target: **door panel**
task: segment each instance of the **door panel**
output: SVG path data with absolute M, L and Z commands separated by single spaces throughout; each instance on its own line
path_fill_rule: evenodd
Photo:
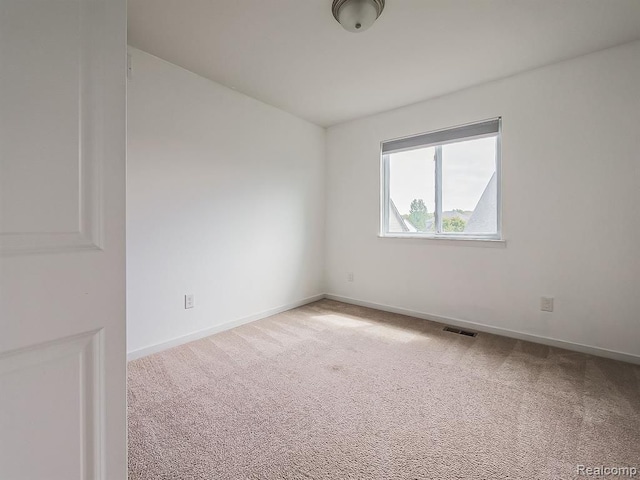
M 61 478 L 100 478 L 97 467 L 102 460 L 102 453 L 99 448 L 104 428 L 101 419 L 102 406 L 98 403 L 102 397 L 100 378 L 103 372 L 100 332 L 93 332 L 3 355 L 0 359 L 0 391 L 4 392 L 0 417 L 3 432 L 11 432 L 11 437 L 3 435 L 0 442 L 0 464 L 2 468 L 2 478 L 12 479 Z M 38 459 L 34 462 L 33 452 L 38 452 Z
M 122 0 L 0 0 L 0 476 L 3 480 L 112 479 L 126 478 L 125 244 L 124 225 L 126 126 L 126 2 Z
M 0 249 L 5 253 L 47 251 L 101 247 L 101 217 L 102 209 L 100 192 L 103 157 L 103 110 L 101 104 L 110 86 L 101 74 L 106 65 L 104 12 L 106 0 L 60 0 L 48 1 L 26 0 L 2 0 L 0 39 L 1 56 L 0 103 L 2 109 L 0 135 Z

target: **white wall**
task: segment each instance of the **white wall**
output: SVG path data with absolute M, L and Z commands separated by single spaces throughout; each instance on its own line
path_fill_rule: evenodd
M 401 308 L 640 356 L 640 144 L 640 41 L 428 101 L 330 128 L 327 134 L 327 292 L 361 301 Z M 498 116 L 503 116 L 503 228 L 507 248 L 485 248 L 448 242 L 379 238 L 379 141 Z M 555 296 L 555 313 L 539 312 L 539 296 Z M 355 282 L 347 283 L 347 272 L 355 272 Z
M 306 299 L 323 292 L 325 130 L 137 50 L 131 48 L 133 73 L 128 86 L 127 274 L 128 348 L 131 352 Z M 185 310 L 183 297 L 187 293 L 195 294 L 195 309 Z

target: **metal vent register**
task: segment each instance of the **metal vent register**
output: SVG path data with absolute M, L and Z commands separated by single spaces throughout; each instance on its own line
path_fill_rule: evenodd
M 477 332 L 472 332 L 453 327 L 449 326 L 445 326 L 447 327 L 444 327 L 444 331 L 450 332 L 458 334 L 472 337 L 476 337 L 477 336 Z

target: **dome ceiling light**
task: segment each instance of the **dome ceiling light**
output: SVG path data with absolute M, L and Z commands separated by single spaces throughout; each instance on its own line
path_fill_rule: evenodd
M 385 4 L 385 0 L 333 0 L 332 12 L 337 21 L 342 25 L 345 30 L 355 33 L 364 31 L 370 28 L 383 11 Z

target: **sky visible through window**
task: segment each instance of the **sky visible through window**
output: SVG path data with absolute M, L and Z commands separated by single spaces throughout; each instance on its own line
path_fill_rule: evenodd
M 443 189 L 442 206 L 443 212 L 458 209 L 466 211 L 473 211 L 495 171 L 496 137 L 491 137 L 464 141 L 443 146 L 443 174 L 442 183 Z M 415 199 L 423 199 L 430 214 L 435 211 L 435 177 L 434 146 L 391 154 L 390 171 L 390 196 L 402 216 L 409 213 L 411 202 Z

